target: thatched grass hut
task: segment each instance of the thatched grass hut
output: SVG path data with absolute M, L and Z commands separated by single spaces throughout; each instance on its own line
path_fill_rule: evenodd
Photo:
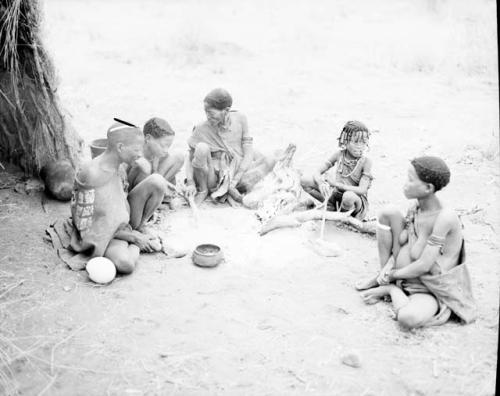
M 53 65 L 40 40 L 41 7 L 38 0 L 0 0 L 0 162 L 9 162 L 20 166 L 27 175 L 38 175 L 43 166 L 61 159 L 67 159 L 76 167 L 83 142 L 71 127 L 59 105 L 56 91 L 57 87 Z

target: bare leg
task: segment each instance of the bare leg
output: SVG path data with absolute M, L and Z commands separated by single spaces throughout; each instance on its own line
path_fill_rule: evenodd
M 361 208 L 362 204 L 361 198 L 355 193 L 351 191 L 347 191 L 343 193 L 340 207 L 340 211 L 344 212 L 349 211 L 353 211 L 354 213 L 358 212 Z
M 166 180 L 175 185 L 175 177 L 182 167 L 184 162 L 184 154 L 181 152 L 174 152 L 163 158 L 160 160 L 158 168 L 158 173 L 162 175 Z
M 425 293 L 419 293 L 408 296 L 398 287 L 394 285 L 386 285 L 367 290 L 361 293 L 364 302 L 368 304 L 373 304 L 379 301 L 383 297 L 387 295 L 391 296 L 392 303 L 398 322 L 404 327 L 410 329 L 420 327 L 435 315 L 439 308 L 438 302 L 432 295 Z
M 154 212 L 160 205 L 167 188 L 163 177 L 158 174 L 154 174 L 149 176 L 132 189 L 128 195 L 128 199 L 130 206 L 130 224 L 134 230 L 141 228 L 147 220 L 151 217 Z
M 316 184 L 314 180 L 313 179 L 312 175 L 304 175 L 301 179 L 301 184 L 304 190 L 314 198 L 319 201 L 321 202 L 325 201 L 323 196 L 318 189 Z
M 210 149 L 208 145 L 204 143 L 198 143 L 195 148 L 192 164 L 194 181 L 197 187 L 198 192 L 195 198 L 195 203 L 199 204 L 204 201 L 208 194 L 209 188 L 214 188 L 217 183 L 217 178 L 212 162 Z
M 396 209 L 389 207 L 382 210 L 378 216 L 377 235 L 377 242 L 379 257 L 380 269 L 384 268 L 388 263 L 391 256 L 396 259 L 401 248 L 399 241 L 399 237 L 404 227 L 404 218 L 400 212 Z M 378 286 L 378 283 L 376 279 L 379 273 L 367 280 L 356 283 L 355 288 L 358 290 L 364 290 Z
M 361 296 L 363 300 L 366 304 L 373 304 L 379 301 L 383 297 L 387 295 L 392 295 L 393 289 L 398 289 L 406 297 L 402 291 L 397 286 L 393 285 L 384 285 L 382 286 L 374 287 L 362 292 Z M 397 295 L 397 290 L 396 293 Z
M 399 308 L 393 300 L 394 309 L 397 315 L 397 319 L 401 326 L 409 329 L 421 327 L 437 313 L 439 308 L 438 302 L 431 294 L 423 293 L 416 293 L 418 294 L 413 294 L 408 297 L 404 296 L 409 300 L 403 303 L 402 299 L 397 303 L 400 303 Z
M 379 301 L 383 297 L 390 294 L 393 305 L 395 311 L 397 312 L 404 306 L 409 302 L 409 298 L 400 288 L 395 285 L 391 284 L 392 285 L 385 285 L 376 287 L 363 291 L 361 295 L 365 303 L 369 304 L 373 304 Z
M 110 259 L 114 264 L 116 268 L 118 273 L 129 274 L 133 272 L 137 263 L 139 256 L 139 248 L 135 245 L 122 240 L 113 239 L 109 244 L 103 256 Z
M 276 162 L 276 158 L 266 157 L 263 156 L 257 160 L 254 160 L 249 170 L 248 170 L 242 175 L 240 180 L 237 186 L 238 191 L 245 194 L 250 193 L 257 184 L 260 181 L 270 172 L 271 172 Z M 262 176 L 262 178 L 255 176 L 257 175 Z
M 389 207 L 382 210 L 378 217 L 379 226 L 377 228 L 377 241 L 379 256 L 380 267 L 383 268 L 387 263 L 390 257 L 392 256 L 396 259 L 399 253 L 401 247 L 399 238 L 401 233 L 404 228 L 404 217 L 397 209 Z

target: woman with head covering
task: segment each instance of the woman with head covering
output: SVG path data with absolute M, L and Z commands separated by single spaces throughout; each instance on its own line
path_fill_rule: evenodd
M 470 279 L 465 262 L 464 242 L 461 223 L 455 211 L 444 207 L 436 194 L 447 185 L 450 179 L 450 170 L 444 161 L 438 157 L 424 156 L 412 160 L 408 172 L 408 178 L 404 188 L 404 193 L 407 198 L 416 200 L 416 205 L 412 206 L 405 217 L 395 209 L 389 208 L 383 210 L 378 217 L 377 235 L 380 265 L 382 269 L 378 276 L 363 284 L 356 285 L 358 290 L 366 290 L 361 294 L 366 303 L 374 303 L 386 295 L 390 295 L 398 322 L 404 327 L 411 328 L 441 324 L 447 321 L 452 313 L 467 323 L 475 319 L 476 307 L 472 296 Z
M 209 92 L 204 99 L 204 108 L 207 120 L 194 127 L 193 132 L 188 141 L 189 149 L 189 160 L 186 167 L 187 195 L 195 195 L 195 202 L 200 203 L 210 194 L 213 199 L 224 201 L 228 196 L 237 201 L 241 201 L 241 194 L 249 190 L 267 173 L 272 169 L 273 163 L 260 154 L 255 152 L 253 148 L 253 139 L 249 134 L 247 118 L 241 113 L 231 109 L 233 101 L 231 95 L 225 90 L 220 87 Z

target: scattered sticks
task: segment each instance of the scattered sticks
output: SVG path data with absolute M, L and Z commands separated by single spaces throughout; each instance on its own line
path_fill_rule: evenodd
M 53 377 L 54 375 L 54 360 L 55 350 L 61 345 L 73 337 L 84 328 L 86 327 L 86 323 L 70 334 L 62 340 L 57 343 L 52 347 L 50 365 L 50 372 Z

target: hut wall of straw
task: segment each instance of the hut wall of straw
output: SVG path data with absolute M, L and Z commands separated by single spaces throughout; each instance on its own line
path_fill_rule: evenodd
M 83 142 L 71 126 L 60 107 L 56 91 L 56 81 L 53 64 L 43 46 L 40 38 L 41 8 L 38 0 L 0 0 L 0 160 L 18 165 L 29 175 L 38 175 L 43 166 L 56 160 L 67 159 L 77 168 L 82 148 Z

